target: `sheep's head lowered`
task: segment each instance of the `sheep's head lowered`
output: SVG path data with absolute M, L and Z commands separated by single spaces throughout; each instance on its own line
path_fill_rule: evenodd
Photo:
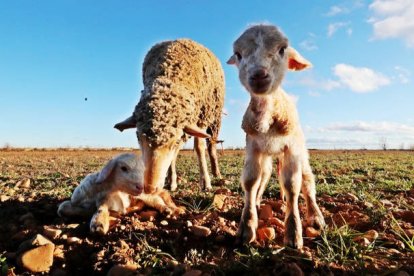
M 249 92 L 258 95 L 268 94 L 277 89 L 280 85 L 287 69 L 294 70 L 301 70 L 311 67 L 311 64 L 292 48 L 288 46 L 288 39 L 281 33 L 277 27 L 270 25 L 256 25 L 248 29 L 234 42 L 233 47 L 234 53 L 226 63 L 233 64 L 237 66 L 239 70 L 239 78 L 241 82 Z
M 201 138 L 217 139 L 220 127 L 222 110 L 224 102 L 224 74 L 219 60 L 205 47 L 193 41 L 186 39 L 180 39 L 173 41 L 167 41 L 154 45 L 145 57 L 143 65 L 143 79 L 144 87 L 142 91 L 140 100 L 135 109 L 133 116 L 114 126 L 120 130 L 136 126 L 138 140 L 141 147 L 143 160 L 145 167 L 144 179 L 145 185 L 145 193 L 152 194 L 162 187 L 169 166 L 179 147 L 188 139 L 189 135 Z

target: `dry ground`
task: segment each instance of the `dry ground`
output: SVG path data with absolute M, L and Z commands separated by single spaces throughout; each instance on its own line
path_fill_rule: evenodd
M 96 171 L 110 158 L 120 151 L 70 150 L 47 151 L 43 150 L 30 151 L 2 150 L 0 156 L 0 273 L 30 275 L 16 263 L 15 254 L 21 243 L 39 233 L 44 233 L 44 227 L 59 229 L 63 232 L 51 241 L 56 245 L 54 261 L 50 273 L 57 275 L 95 275 L 105 274 L 116 264 L 134 264 L 142 274 L 179 275 L 188 272 L 198 275 L 241 275 L 255 273 L 261 275 L 297 275 L 301 272 L 314 275 L 351 275 L 372 274 L 391 275 L 399 271 L 414 275 L 414 151 L 311 151 L 311 161 L 317 180 L 318 200 L 329 227 L 316 238 L 310 233 L 304 233 L 305 246 L 302 252 L 283 247 L 282 241 L 283 233 L 283 213 L 276 176 L 274 174 L 265 195 L 265 203 L 273 208 L 273 216 L 280 219 L 264 218 L 260 226 L 274 228 L 276 235 L 275 239 L 250 246 L 235 246 L 235 235 L 243 204 L 239 180 L 243 162 L 243 151 L 222 151 L 220 165 L 225 181 L 217 181 L 213 192 L 206 193 L 197 189 L 198 169 L 195 155 L 191 152 L 181 153 L 178 160 L 179 190 L 172 195 L 178 204 L 186 206 L 188 213 L 177 218 L 170 218 L 158 213 L 155 219 L 147 218 L 145 213 L 137 213 L 127 216 L 105 237 L 91 236 L 88 232 L 88 222 L 80 220 L 67 221 L 56 215 L 57 205 L 68 197 L 79 182 L 86 174 Z M 212 233 L 205 237 L 197 235 L 191 225 L 208 227 Z M 226 202 L 222 208 L 212 202 L 217 193 Z

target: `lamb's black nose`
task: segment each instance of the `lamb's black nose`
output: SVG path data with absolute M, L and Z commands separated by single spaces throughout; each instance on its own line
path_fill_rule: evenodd
M 266 69 L 264 68 L 260 68 L 256 70 L 255 70 L 251 76 L 251 79 L 255 80 L 259 80 L 264 79 L 268 77 L 268 73 Z

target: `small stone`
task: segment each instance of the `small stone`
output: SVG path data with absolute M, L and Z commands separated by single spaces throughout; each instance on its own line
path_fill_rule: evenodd
M 260 210 L 259 219 L 265 220 L 266 221 L 272 217 L 273 217 L 272 208 L 272 206 L 268 204 L 267 204 L 260 206 Z
M 123 250 L 128 250 L 130 248 L 128 244 L 123 240 L 119 240 L 117 243 L 117 247 L 118 246 Z
M 320 236 L 320 231 L 315 229 L 316 228 L 310 227 L 306 227 L 305 233 L 307 237 L 314 238 Z
M 25 197 L 21 196 L 20 195 L 17 199 L 17 201 L 22 203 L 25 202 Z
M 62 230 L 54 228 L 47 226 L 45 226 L 43 232 L 44 235 L 49 238 L 53 240 L 57 239 L 61 234 L 62 232 Z
M 218 194 L 228 195 L 231 195 L 231 190 L 227 188 L 220 188 L 216 190 L 215 192 L 216 196 Z
M 140 213 L 141 220 L 146 221 L 152 221 L 154 220 L 158 213 L 157 211 L 151 210 L 146 210 L 148 211 L 144 211 Z
M 25 189 L 29 189 L 31 185 L 31 180 L 28 178 L 24 179 L 23 179 L 17 182 L 16 185 L 16 189 L 17 187 Z
M 182 275 L 185 276 L 198 276 L 202 275 L 203 272 L 200 270 L 190 270 L 186 272 Z
M 44 245 L 34 248 L 23 253 L 18 257 L 18 263 L 25 269 L 31 272 L 44 272 L 48 271 L 53 264 L 53 256 L 55 245 L 53 244 L 49 243 Z
M 4 202 L 10 199 L 10 197 L 6 195 L 1 195 L 0 198 L 0 202 Z
M 392 202 L 386 199 L 381 199 L 380 201 L 384 206 L 385 207 L 393 207 L 394 205 Z
M 220 210 L 222 209 L 225 203 L 225 201 L 227 197 L 226 195 L 222 194 L 215 194 L 213 200 L 213 204 L 212 202 L 213 207 L 214 207 Z
M 193 226 L 192 222 L 188 220 L 186 222 L 186 226 L 189 228 Z
M 136 272 L 138 268 L 136 265 L 132 264 L 127 264 L 129 265 L 115 265 L 108 271 L 107 276 L 118 276 L 122 275 L 123 276 L 136 275 Z
M 70 244 L 81 244 L 82 242 L 82 240 L 77 237 L 71 237 L 67 238 L 67 243 Z
M 379 236 L 378 232 L 377 231 L 373 229 L 368 231 L 363 234 L 363 237 L 368 239 L 368 240 L 372 242 L 372 241 L 376 240 Z
M 348 192 L 349 193 L 345 193 L 344 196 L 344 198 L 352 202 L 357 202 L 359 200 L 357 196 L 353 194 Z
M 23 242 L 19 245 L 18 252 L 20 253 L 27 250 L 31 248 L 42 246 L 48 244 L 53 244 L 52 242 L 43 236 L 39 234 L 36 235 L 36 236 L 31 239 L 27 240 Z
M 204 226 L 192 226 L 192 228 L 191 228 L 194 235 L 200 237 L 206 237 L 210 235 L 211 234 L 211 230 L 208 228 Z
M 257 233 L 257 238 L 259 242 L 267 241 L 269 240 L 273 240 L 276 236 L 276 235 L 275 231 L 273 227 L 261 227 L 263 228 L 259 228 L 256 233 Z
M 74 229 L 79 227 L 79 224 L 74 223 L 72 224 L 68 224 L 66 228 L 69 229 Z
M 168 225 L 168 221 L 164 220 L 163 219 L 160 223 L 161 225 L 166 226 Z
M 56 245 L 54 251 L 53 255 L 55 259 L 63 260 L 65 259 L 64 250 L 64 246 L 62 245 Z
M 218 220 L 221 225 L 225 225 L 225 218 L 221 217 L 218 217 Z

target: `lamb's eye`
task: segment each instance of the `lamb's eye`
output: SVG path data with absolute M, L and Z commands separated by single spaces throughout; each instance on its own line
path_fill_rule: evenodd
M 125 166 L 122 166 L 121 169 L 123 172 L 127 172 L 128 170 L 129 169 Z
M 285 51 L 287 47 L 286 46 L 282 46 L 279 50 L 279 52 L 278 52 L 280 56 L 282 56 L 283 57 L 285 53 Z
M 234 54 L 240 62 L 241 58 L 242 60 L 242 57 L 240 53 L 239 52 L 235 52 Z

